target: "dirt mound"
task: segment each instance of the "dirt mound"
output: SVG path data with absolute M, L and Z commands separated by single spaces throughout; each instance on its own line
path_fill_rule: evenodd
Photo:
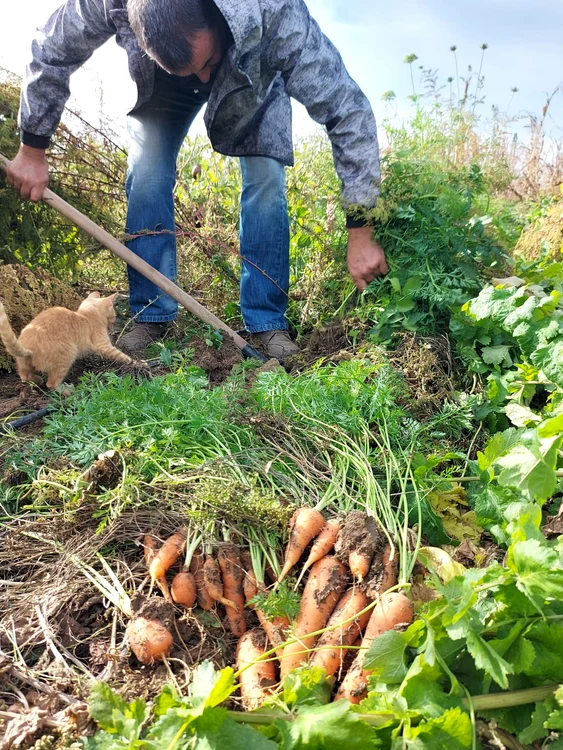
M 547 247 L 550 257 L 558 261 L 563 259 L 563 200 L 554 203 L 543 216 L 524 230 L 515 248 L 515 253 L 527 260 L 536 260 Z
M 71 287 L 57 279 L 45 270 L 32 271 L 24 266 L 14 265 L 0 266 L 0 297 L 10 321 L 17 334 L 39 313 L 52 306 L 63 306 L 75 310 L 81 302 L 81 297 Z M 14 362 L 12 357 L 7 354 L 0 342 L 0 369 L 14 370 Z
M 197 339 L 191 342 L 190 346 L 194 349 L 194 358 L 193 362 L 204 370 L 207 374 L 211 383 L 221 383 L 230 375 L 233 367 L 242 361 L 242 356 L 241 351 L 229 337 L 226 335 L 220 348 L 207 344 L 203 339 Z

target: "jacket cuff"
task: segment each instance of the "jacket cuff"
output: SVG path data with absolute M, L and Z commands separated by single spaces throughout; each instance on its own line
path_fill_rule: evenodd
M 30 133 L 26 131 L 21 131 L 21 142 L 25 145 L 35 148 L 46 150 L 50 145 L 51 141 L 50 137 L 46 136 L 40 136 Z
M 360 218 L 359 217 L 348 214 L 346 216 L 346 226 L 348 229 L 357 228 L 362 228 L 368 226 L 370 226 L 370 222 L 364 218 Z

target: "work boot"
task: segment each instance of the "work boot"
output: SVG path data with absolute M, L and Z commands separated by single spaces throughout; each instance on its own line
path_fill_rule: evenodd
M 282 361 L 298 353 L 299 349 L 298 345 L 291 340 L 288 331 L 284 330 L 272 330 L 255 334 L 265 346 L 269 357 Z
M 139 352 L 145 349 L 155 341 L 163 337 L 168 327 L 168 323 L 143 323 L 133 322 L 128 331 L 116 341 L 117 347 L 129 353 Z

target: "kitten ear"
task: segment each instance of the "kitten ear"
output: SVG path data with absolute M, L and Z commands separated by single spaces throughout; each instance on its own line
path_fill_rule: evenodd
M 100 293 L 97 291 L 92 291 L 88 296 L 88 298 L 100 298 Z
M 122 296 L 119 292 L 117 292 L 105 298 L 106 301 L 113 306 L 117 300 L 118 298 Z

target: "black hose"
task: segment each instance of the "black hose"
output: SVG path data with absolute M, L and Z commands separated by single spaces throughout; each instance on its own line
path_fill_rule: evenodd
M 37 411 L 10 422 L 4 424 L 0 424 L 0 434 L 5 434 L 17 429 L 21 428 L 41 419 L 54 410 L 51 408 L 44 408 Z

